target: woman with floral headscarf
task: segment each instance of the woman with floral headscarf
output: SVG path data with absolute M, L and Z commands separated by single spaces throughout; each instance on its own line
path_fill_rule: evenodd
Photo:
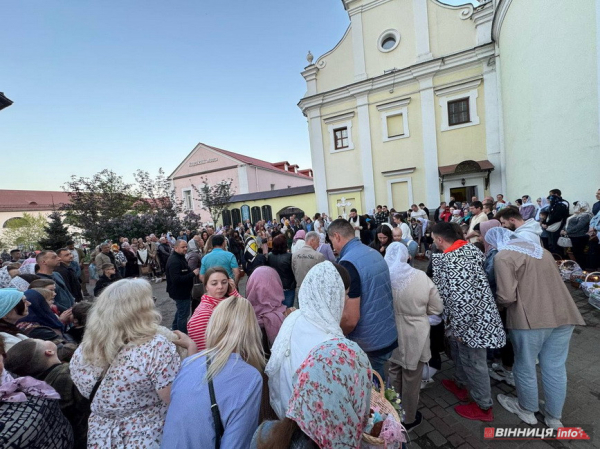
M 264 449 L 274 447 L 289 448 L 308 449 L 314 448 L 327 449 L 341 449 L 358 448 L 369 416 L 372 369 L 367 356 L 356 343 L 344 338 L 334 338 L 316 345 L 295 372 L 293 391 L 285 413 L 285 418 L 280 421 L 267 421 L 258 428 L 250 447 L 252 449 Z
M 408 264 L 408 249 L 401 243 L 395 242 L 387 247 L 385 260 L 389 268 L 392 288 L 396 326 L 398 331 L 398 348 L 394 350 L 390 359 L 390 377 L 394 378 L 393 384 L 397 392 L 401 394 L 405 416 L 405 427 L 409 430 L 422 422 L 422 415 L 417 410 L 422 372 L 425 365 L 431 358 L 429 335 L 430 331 L 430 323 L 427 315 L 440 315 L 443 310 L 443 304 L 440 298 L 437 288 L 425 272 L 415 269 Z
M 332 263 L 325 261 L 313 267 L 305 277 L 299 291 L 299 303 L 300 309 L 295 311 L 288 316 L 282 325 L 271 349 L 271 357 L 265 371 L 269 378 L 269 382 L 271 405 L 279 418 L 284 420 L 288 404 L 293 391 L 292 377 L 312 348 L 325 341 L 335 338 L 344 338 L 340 324 L 346 296 L 344 284 L 336 268 Z
M 588 230 L 592 216 L 590 212 L 590 207 L 588 203 L 584 201 L 577 201 L 573 203 L 574 209 L 574 215 L 568 218 L 565 228 L 561 233 L 563 235 L 567 235 L 571 240 L 573 254 L 578 265 L 584 270 L 587 266 L 587 262 L 584 250 L 589 240 Z

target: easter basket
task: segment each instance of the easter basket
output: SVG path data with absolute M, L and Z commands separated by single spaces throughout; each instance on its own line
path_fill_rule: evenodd
M 373 373 L 379 382 L 380 390 L 377 390 L 374 385 L 371 394 L 371 409 L 378 409 L 381 414 L 391 415 L 392 419 L 401 424 L 401 419 L 396 409 L 392 404 L 385 396 L 385 385 L 380 375 L 375 370 Z M 385 441 L 379 437 L 375 437 L 364 432 L 362 436 L 362 441 L 371 448 L 375 447 L 382 448 L 386 448 L 388 447 Z
M 559 271 L 563 281 L 567 282 L 570 281 L 571 275 L 575 272 L 581 272 L 582 270 L 576 262 L 569 260 L 563 260 L 559 267 Z

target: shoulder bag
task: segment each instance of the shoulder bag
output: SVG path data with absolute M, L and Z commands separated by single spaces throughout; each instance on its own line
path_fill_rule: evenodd
M 223 438 L 223 433 L 225 433 L 225 429 L 223 427 L 223 423 L 221 420 L 221 414 L 219 411 L 219 406 L 217 403 L 217 399 L 215 396 L 215 388 L 212 379 L 208 381 L 208 391 L 210 395 L 210 409 L 212 413 L 213 420 L 215 424 L 215 449 L 221 449 L 221 438 Z M 210 361 L 207 356 L 206 361 L 206 370 L 210 365 Z

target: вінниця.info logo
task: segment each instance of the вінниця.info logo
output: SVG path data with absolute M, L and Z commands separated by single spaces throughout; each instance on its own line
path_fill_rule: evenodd
M 589 440 L 590 438 L 586 432 L 580 427 L 563 427 L 558 429 L 544 428 L 530 428 L 508 427 L 486 427 L 484 430 L 484 438 L 495 440 L 522 440 L 533 439 L 556 440 Z

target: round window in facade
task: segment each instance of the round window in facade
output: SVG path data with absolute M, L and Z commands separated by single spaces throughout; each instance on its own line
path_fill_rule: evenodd
M 381 35 L 378 40 L 378 47 L 381 52 L 389 52 L 395 49 L 398 45 L 400 41 L 400 33 L 396 30 L 385 30 Z

